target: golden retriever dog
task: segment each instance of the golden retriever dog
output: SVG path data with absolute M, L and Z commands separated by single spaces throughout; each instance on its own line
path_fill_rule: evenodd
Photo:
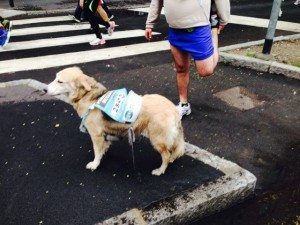
M 85 165 L 87 169 L 95 170 L 98 167 L 103 156 L 110 146 L 111 142 L 105 138 L 105 135 L 126 136 L 131 126 L 135 135 L 142 135 L 148 138 L 156 151 L 161 154 L 162 162 L 160 167 L 152 171 L 152 174 L 158 176 L 165 173 L 167 165 L 184 154 L 184 138 L 182 125 L 180 116 L 177 109 L 173 103 L 163 96 L 156 94 L 148 94 L 141 97 L 141 109 L 136 121 L 130 124 L 116 122 L 108 118 L 98 109 L 92 109 L 85 119 L 84 124 L 92 140 L 94 153 L 94 160 Z M 48 85 L 45 91 L 50 95 L 65 95 L 80 117 L 86 113 L 89 107 L 108 91 L 102 84 L 97 82 L 95 79 L 84 74 L 80 68 L 76 67 L 70 67 L 57 72 L 55 80 Z

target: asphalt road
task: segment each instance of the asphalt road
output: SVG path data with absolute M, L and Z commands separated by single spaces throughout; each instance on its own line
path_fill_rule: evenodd
M 160 155 L 155 152 L 148 141 L 144 138 L 138 138 L 134 145 L 134 152 L 132 153 L 127 139 L 114 143 L 102 161 L 100 166 L 95 172 L 85 169 L 85 165 L 93 159 L 92 144 L 88 135 L 79 132 L 79 119 L 71 106 L 57 100 L 42 96 L 33 89 L 25 91 L 36 97 L 35 101 L 24 100 L 16 102 L 2 103 L 0 111 L 1 115 L 1 134 L 0 139 L 2 156 L 0 162 L 1 189 L 0 194 L 1 203 L 0 207 L 1 213 L 0 220 L 1 224 L 65 224 L 93 224 L 122 213 L 135 207 L 144 208 L 152 203 L 208 182 L 213 181 L 222 175 L 220 172 L 186 155 L 168 168 L 168 173 L 160 177 L 152 176 L 151 171 L 160 166 Z M 3 99 L 5 94 L 0 90 Z M 14 87 L 15 92 L 20 87 Z M 133 167 L 133 156 L 135 163 Z M 17 94 L 7 94 L 11 96 Z M 5 90 L 9 92 L 13 90 Z

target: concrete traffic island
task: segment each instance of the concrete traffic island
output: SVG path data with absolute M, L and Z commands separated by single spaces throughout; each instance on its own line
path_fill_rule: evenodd
M 1 196 L 6 196 L 3 200 L 1 221 L 23 222 L 33 224 L 41 223 L 104 224 L 182 224 L 208 215 L 241 201 L 253 193 L 256 182 L 256 177 L 234 163 L 218 157 L 193 145 L 186 143 L 186 155 L 168 167 L 165 175 L 158 177 L 151 176 L 150 171 L 161 162 L 159 155 L 155 153 L 147 140 L 141 139 L 134 144 L 135 151 L 136 171 L 133 169 L 131 152 L 126 140 L 114 144 L 105 157 L 99 169 L 92 173 L 85 169 L 85 165 L 92 156 L 92 147 L 88 135 L 81 134 L 78 129 L 79 119 L 71 107 L 63 102 L 42 95 L 39 91 L 44 88 L 45 84 L 32 80 L 19 80 L 0 84 L 1 97 L 1 123 L 6 131 L 2 136 L 3 152 L 0 163 L 1 167 L 1 175 L 4 179 L 1 183 Z
M 240 167 L 236 164 L 221 158 L 210 153 L 193 145 L 186 143 L 186 154 L 191 157 L 200 161 L 223 172 L 223 176 L 213 181 L 183 192 L 175 196 L 168 197 L 158 202 L 153 203 L 143 209 L 139 209 L 135 208 L 122 214 L 99 223 L 96 225 L 121 224 L 184 224 L 219 211 L 233 204 L 241 201 L 253 193 L 256 183 L 256 179 L 254 175 Z

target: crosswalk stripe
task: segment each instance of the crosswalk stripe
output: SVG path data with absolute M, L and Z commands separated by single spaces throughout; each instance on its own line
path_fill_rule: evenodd
M 66 21 L 72 21 L 73 19 L 69 16 L 55 16 L 51 17 L 45 17 L 33 18 L 27 19 L 13 20 L 13 24 L 16 25 L 25 25 L 39 23 L 55 22 Z
M 47 47 L 62 46 L 75 44 L 86 43 L 90 41 L 95 38 L 95 34 L 85 34 L 87 35 L 82 35 L 66 37 L 54 38 L 41 39 L 29 41 L 17 42 L 12 42 L 8 44 L 5 48 L 0 49 L 0 52 L 17 51 L 19 50 L 34 49 Z M 131 30 L 114 32 L 112 36 L 104 35 L 103 35 L 105 40 L 111 40 L 115 39 L 128 38 L 139 37 L 144 36 L 144 30 L 136 29 L 138 30 Z M 161 33 L 153 32 L 153 35 L 158 35 Z
M 229 22 L 235 24 L 245 25 L 259 27 L 267 28 L 269 23 L 269 20 L 267 19 L 255 18 L 251 17 L 239 16 L 235 15 L 231 15 L 230 20 Z M 277 24 L 276 28 L 279 30 L 282 30 L 294 32 L 300 32 L 300 25 L 299 23 L 295 23 L 282 21 L 278 21 Z
M 62 25 L 50 26 L 34 27 L 18 29 L 13 29 L 11 32 L 11 36 L 22 36 L 35 34 L 39 34 L 50 33 L 59 32 L 74 31 L 79 30 L 90 29 L 90 25 L 85 23 L 86 24 L 83 24 L 79 23 L 81 24 Z M 102 28 L 105 26 L 100 25 L 100 28 Z
M 269 19 L 256 18 L 252 17 L 240 16 L 235 15 L 231 15 L 230 18 L 229 23 L 242 25 L 258 27 L 266 28 L 268 27 Z M 299 33 L 300 31 L 300 24 L 298 23 L 288 22 L 282 21 L 278 21 L 277 23 L 277 27 L 275 27 L 279 30 L 282 30 L 294 32 Z M 130 9 L 128 10 L 140 12 L 147 13 L 149 12 L 149 8 L 137 8 L 133 9 Z M 163 9 L 161 14 L 164 15 L 164 9 Z
M 118 47 L 107 48 L 94 50 L 52 55 L 19 59 L 5 60 L 0 62 L 0 74 L 40 69 L 55 67 L 91 62 L 123 57 L 155 52 L 160 51 L 169 50 L 169 41 L 160 41 L 158 42 L 152 42 L 137 44 L 129 45 Z

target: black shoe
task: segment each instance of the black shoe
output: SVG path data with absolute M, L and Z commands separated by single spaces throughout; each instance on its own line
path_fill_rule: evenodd
M 78 23 L 82 22 L 81 19 L 77 18 L 73 15 L 68 15 L 70 18 L 71 19 L 76 22 Z
M 9 3 L 10 7 L 14 7 L 14 1 L 13 0 L 9 0 Z

